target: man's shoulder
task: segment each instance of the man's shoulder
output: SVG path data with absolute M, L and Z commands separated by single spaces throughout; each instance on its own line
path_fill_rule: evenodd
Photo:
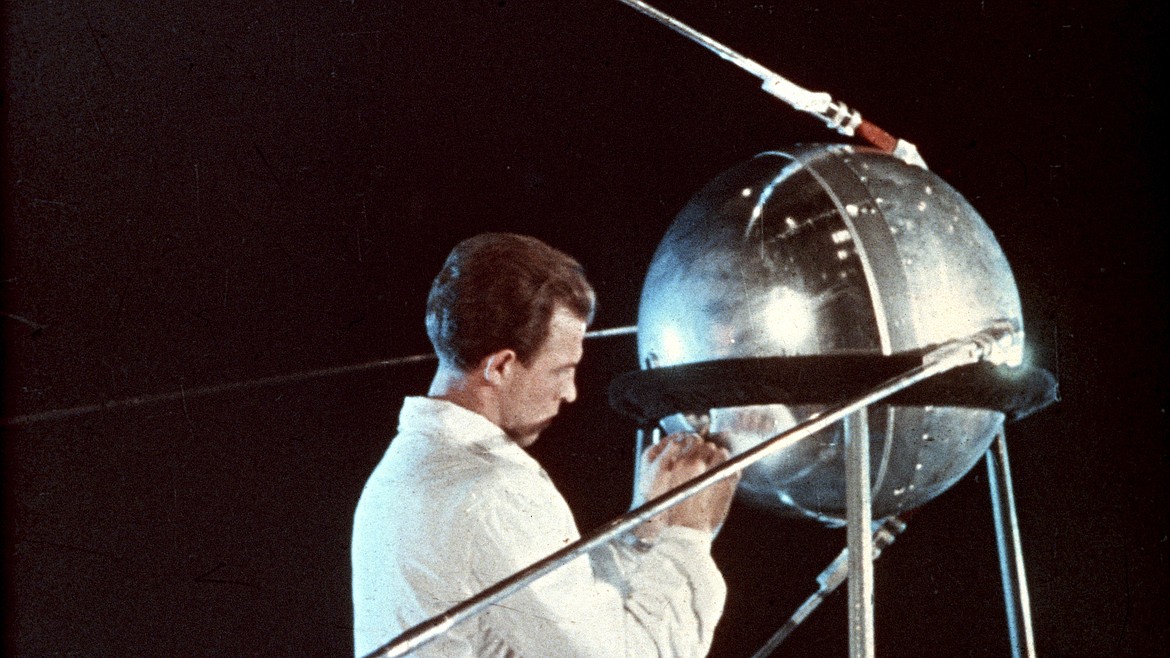
M 468 495 L 494 491 L 509 491 L 518 494 L 533 492 L 544 496 L 551 485 L 537 464 L 523 462 L 477 444 L 444 441 L 443 437 L 408 431 L 404 431 L 395 436 L 371 479 L 378 479 L 386 484 L 403 485 L 413 488 L 441 489 Z

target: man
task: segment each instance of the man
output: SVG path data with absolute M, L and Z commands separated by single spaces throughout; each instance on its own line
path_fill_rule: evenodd
M 352 548 L 355 654 L 366 655 L 410 627 L 436 615 L 579 538 L 570 509 L 541 467 L 525 451 L 552 422 L 561 405 L 576 399 L 575 370 L 583 354 L 583 338 L 594 311 L 594 293 L 575 260 L 531 237 L 486 233 L 457 244 L 434 282 L 427 303 L 426 327 L 440 362 L 427 396 L 405 399 L 397 435 L 366 485 L 356 510 Z M 728 513 L 735 482 L 727 481 L 691 498 L 639 528 L 636 541 L 620 541 L 561 567 L 418 650 L 417 656 L 625 657 L 706 655 L 724 603 L 726 587 L 710 555 L 711 537 Z M 727 459 L 726 450 L 694 436 L 673 436 L 646 451 L 635 501 L 651 498 Z

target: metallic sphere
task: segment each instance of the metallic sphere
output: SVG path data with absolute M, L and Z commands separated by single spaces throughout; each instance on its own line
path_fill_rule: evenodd
M 971 205 L 954 189 L 932 173 L 878 151 L 842 145 L 810 145 L 783 152 L 766 152 L 725 172 L 695 195 L 674 221 L 655 253 L 643 289 L 638 318 L 638 356 L 643 369 L 738 358 L 862 354 L 888 355 L 927 347 L 979 331 L 1005 319 L 1022 331 L 1020 303 L 1012 273 L 995 237 Z M 880 518 L 922 505 L 947 489 L 972 468 L 1004 422 L 1001 412 L 971 408 L 872 406 L 869 415 L 874 518 Z M 838 524 L 845 514 L 844 445 L 839 423 L 753 466 L 744 473 L 740 492 L 781 512 Z M 707 418 L 664 419 L 664 427 L 682 420 L 725 434 L 737 454 L 813 415 L 823 406 L 772 404 L 711 410 Z

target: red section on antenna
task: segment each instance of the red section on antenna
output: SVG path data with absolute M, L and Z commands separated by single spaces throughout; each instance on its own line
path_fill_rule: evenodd
M 874 146 L 887 153 L 893 153 L 896 147 L 898 139 L 869 121 L 863 119 L 857 128 L 856 131 L 861 137 Z

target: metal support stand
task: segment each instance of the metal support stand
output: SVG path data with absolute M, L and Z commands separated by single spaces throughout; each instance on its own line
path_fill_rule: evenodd
M 874 591 L 872 515 L 869 463 L 869 445 L 867 408 L 863 408 L 844 418 L 846 482 L 847 537 L 849 570 L 848 586 L 849 598 L 849 642 L 851 658 L 874 658 Z
M 1029 594 L 1025 573 L 1005 436 L 1002 430 L 986 454 L 986 459 L 1010 642 L 1013 658 L 1036 658 Z M 851 551 L 847 548 L 817 579 L 820 587 L 769 640 L 752 658 L 767 658 L 787 637 L 846 577 L 858 572 L 852 559 L 845 563 Z M 872 579 L 872 563 L 867 561 L 868 568 L 862 571 L 860 580 L 850 577 L 850 656 L 873 656 Z M 863 443 L 854 439 L 859 434 L 864 435 L 856 422 L 849 423 L 864 412 L 858 412 L 845 419 L 847 486 L 853 487 L 860 484 L 850 468 L 858 468 L 857 460 L 866 460 L 867 454 L 857 456 L 851 449 Z M 873 559 L 906 527 L 899 519 L 892 517 L 880 523 L 872 537 Z M 862 506 L 854 488 L 847 488 L 847 504 L 868 509 L 868 503 Z M 853 531 L 855 522 L 849 507 L 849 547 L 853 547 L 856 540 Z M 855 598 L 854 581 L 868 581 L 855 583 L 862 597 L 859 603 Z M 856 653 L 860 649 L 871 652 L 864 654 Z
M 1009 635 L 1013 658 L 1036 658 L 1030 606 L 1030 601 L 1025 572 L 1005 435 L 1002 429 L 992 446 L 986 454 L 988 477 L 997 542 Z

